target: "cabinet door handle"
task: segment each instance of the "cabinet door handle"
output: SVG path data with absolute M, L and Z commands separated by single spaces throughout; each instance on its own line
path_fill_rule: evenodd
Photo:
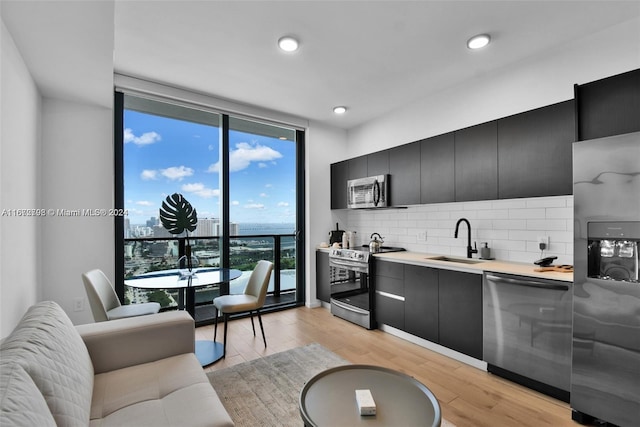
M 397 300 L 401 301 L 405 301 L 405 298 L 406 297 L 397 295 L 382 291 L 376 290 L 375 293 L 381 296 Z
M 557 283 L 552 283 L 540 281 L 524 279 L 514 279 L 503 277 L 487 274 L 486 276 L 487 280 L 498 283 L 503 283 L 520 286 L 541 288 L 553 290 L 569 290 L 569 285 Z

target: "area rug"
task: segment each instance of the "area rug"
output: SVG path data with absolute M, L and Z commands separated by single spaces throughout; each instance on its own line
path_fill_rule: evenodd
M 350 363 L 319 344 L 314 343 L 254 360 L 206 374 L 237 427 L 286 427 L 291 426 L 300 427 L 302 423 L 298 406 L 299 393 L 307 380 L 325 369 Z M 456 427 L 443 420 L 442 426 Z

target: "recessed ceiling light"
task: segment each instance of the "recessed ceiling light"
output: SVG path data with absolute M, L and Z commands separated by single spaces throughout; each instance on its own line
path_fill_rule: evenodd
M 488 45 L 491 39 L 489 35 L 487 34 L 481 34 L 475 36 L 471 38 L 467 41 L 467 45 L 469 49 L 479 49 L 484 47 Z
M 336 114 L 342 114 L 346 113 L 347 109 L 347 107 L 343 106 L 337 106 L 333 108 L 333 112 Z
M 293 52 L 297 50 L 299 46 L 299 45 L 298 41 L 294 38 L 290 36 L 283 36 L 285 37 L 281 37 L 278 41 L 278 44 L 281 49 L 287 52 Z

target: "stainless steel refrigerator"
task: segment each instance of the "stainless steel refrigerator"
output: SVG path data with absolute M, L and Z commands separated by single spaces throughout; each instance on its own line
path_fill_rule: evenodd
M 573 143 L 574 239 L 574 274 L 571 403 L 573 420 L 589 424 L 594 418 L 621 426 L 640 426 L 640 288 L 639 273 L 640 225 L 640 132 Z

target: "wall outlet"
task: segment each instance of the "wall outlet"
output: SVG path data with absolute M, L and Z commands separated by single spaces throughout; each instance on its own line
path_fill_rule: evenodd
M 550 240 L 549 236 L 539 236 L 538 235 L 537 240 L 539 244 L 543 244 L 545 245 L 545 249 L 549 249 L 549 240 Z
M 422 231 L 417 234 L 417 241 L 420 242 L 426 242 L 427 240 L 427 231 L 425 230 L 426 231 Z
M 84 298 L 80 297 L 73 299 L 73 308 L 75 312 L 79 312 L 84 311 Z

